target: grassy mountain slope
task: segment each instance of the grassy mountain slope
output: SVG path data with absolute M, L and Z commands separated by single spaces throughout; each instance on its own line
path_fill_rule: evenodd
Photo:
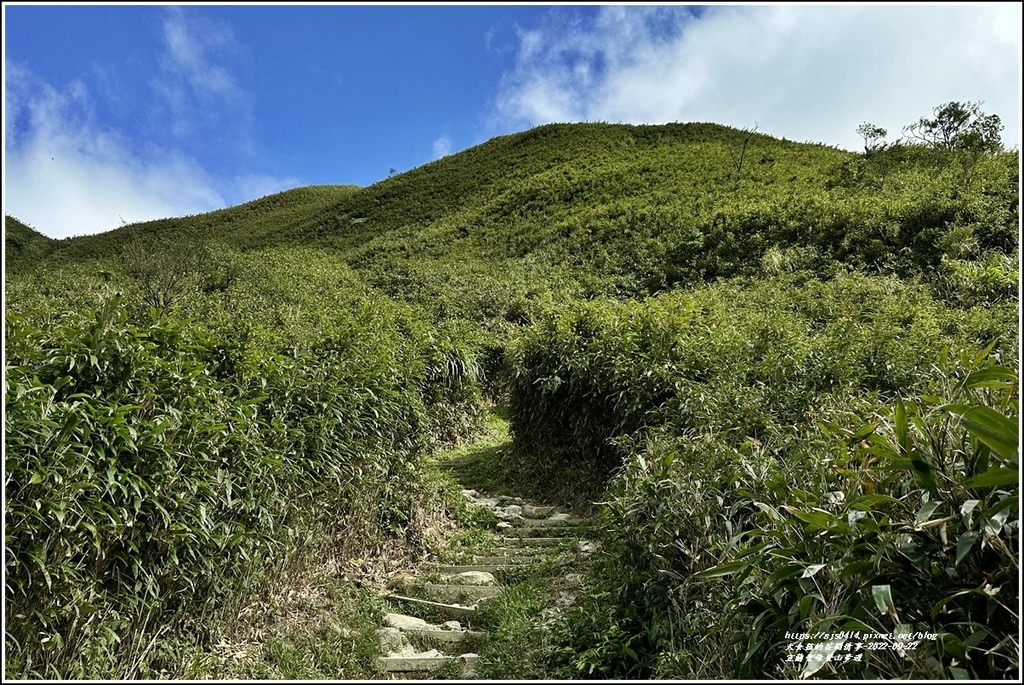
M 13 217 L 5 215 L 5 267 L 8 271 L 29 266 L 50 253 L 56 242 Z
M 364 188 L 333 186 L 300 188 L 219 212 L 126 226 L 109 233 L 57 242 L 53 258 L 72 260 L 116 255 L 131 240 L 216 241 L 239 250 L 290 244 L 329 248 L 390 295 L 432 303 L 453 281 L 469 292 L 513 290 L 518 298 L 530 296 L 530 285 L 591 296 L 603 294 L 643 295 L 674 286 L 772 270 L 811 269 L 823 275 L 851 267 L 909 275 L 936 269 L 945 253 L 952 257 L 975 256 L 989 249 L 1008 254 L 1016 244 L 1017 153 L 1008 153 L 983 160 L 968 178 L 956 165 L 938 164 L 923 150 L 905 150 L 868 157 L 816 144 L 796 143 L 714 124 L 639 126 L 600 124 L 553 124 L 498 138 Z
M 213 242 L 241 249 L 261 247 L 281 243 L 281 236 L 301 236 L 324 219 L 335 204 L 358 190 L 357 186 L 326 185 L 301 187 L 266 196 L 237 206 L 202 214 L 130 224 L 104 233 L 54 241 L 53 257 L 55 261 L 74 262 L 117 255 L 128 244 L 137 240 L 148 242 L 190 242 L 195 244 Z
M 525 671 L 563 678 L 754 679 L 836 673 L 853 678 L 1004 678 L 1020 669 L 1016 642 L 1019 540 L 1018 153 L 897 145 L 858 154 L 707 124 L 648 126 L 561 123 L 499 138 L 367 187 L 304 187 L 217 212 L 128 226 L 97 236 L 51 241 L 8 217 L 5 303 L 7 511 L 5 674 L 45 677 L 199 677 L 248 597 L 263 600 L 265 587 L 287 587 L 287 571 L 323 560 L 360 565 L 400 549 L 417 558 L 432 552 L 430 507 L 442 500 L 425 475 L 428 454 L 478 432 L 485 397 L 508 403 L 512 440 L 494 472 L 542 496 L 603 503 L 600 543 L 580 604 L 539 634 Z M 912 652 L 866 653 L 863 661 L 806 665 L 786 658 L 790 633 L 834 630 L 894 634 L 904 629 L 941 634 Z
M 607 205 L 612 198 L 638 197 L 661 202 L 681 195 L 706 200 L 734 188 L 736 164 L 748 134 L 717 124 L 672 124 L 661 126 L 579 124 L 542 126 L 523 133 L 501 137 L 362 189 L 338 186 L 299 188 L 232 208 L 206 214 L 129 225 L 104 234 L 60 241 L 56 253 L 61 257 L 80 259 L 112 253 L 124 242 L 137 237 L 154 238 L 171 234 L 192 239 L 215 239 L 239 249 L 290 243 L 318 243 L 365 260 L 365 251 L 386 251 L 413 238 L 417 241 L 407 249 L 425 256 L 466 252 L 493 259 L 520 256 L 549 242 L 540 222 Z M 779 172 L 765 173 L 779 156 L 785 168 L 793 167 L 787 182 L 821 183 L 820 172 L 849 155 L 824 146 L 789 143 L 754 134 L 747 148 L 751 160 L 745 162 L 744 182 L 756 185 L 780 181 Z M 496 240 L 496 235 L 506 233 L 509 223 L 516 224 L 513 233 Z

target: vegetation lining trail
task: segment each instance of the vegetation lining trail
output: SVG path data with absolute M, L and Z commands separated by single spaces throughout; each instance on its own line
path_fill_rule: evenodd
M 50 241 L 12 217 L 5 217 L 6 676 L 41 679 L 170 677 L 360 678 L 371 672 L 384 605 L 345 580 L 433 550 L 445 531 L 437 509 L 465 507 L 465 498 L 433 478 L 428 455 L 478 436 L 489 401 L 507 405 L 512 447 L 483 449 L 459 477 L 480 476 L 476 489 L 561 504 L 605 503 L 595 526 L 603 551 L 588 561 L 579 602 L 542 630 L 555 586 L 528 571 L 496 600 L 480 672 L 515 676 L 698 679 L 828 676 L 867 678 L 1007 678 L 1019 671 L 1019 431 L 1019 154 L 1000 149 L 998 119 L 950 102 L 908 129 L 917 137 L 887 144 L 879 127 L 864 125 L 864 153 L 775 139 L 714 124 L 550 125 L 497 139 L 365 188 L 301 188 L 215 213 L 125 226 L 99 236 Z M 890 650 L 838 665 L 787 660 L 787 634 L 832 630 L 938 634 L 905 654 Z M 478 566 L 500 566 L 504 547 L 478 529 L 456 539 L 492 545 Z M 510 664 L 500 644 L 530 646 Z
M 500 408 L 490 411 L 486 438 L 439 457 L 435 464 L 441 479 L 457 496 L 451 507 L 462 526 L 436 545 L 437 553 L 410 569 L 393 571 L 385 596 L 391 609 L 378 633 L 383 654 L 374 665 L 388 677 L 479 678 L 490 679 L 534 677 L 543 672 L 544 631 L 579 596 L 579 571 L 597 546 L 588 540 L 592 519 L 551 504 L 534 504 L 507 492 L 516 490 L 516 484 L 504 480 L 497 462 L 510 456 L 505 412 Z

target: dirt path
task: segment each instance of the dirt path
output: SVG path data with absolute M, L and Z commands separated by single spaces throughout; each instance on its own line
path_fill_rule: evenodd
M 441 679 L 467 679 L 488 668 L 488 657 L 500 661 L 503 657 L 491 649 L 495 625 L 500 622 L 498 609 L 509 590 L 525 579 L 556 584 L 564 589 L 555 595 L 555 606 L 547 608 L 546 619 L 574 602 L 573 581 L 578 589 L 578 575 L 564 572 L 572 569 L 595 548 L 587 538 L 589 520 L 574 515 L 565 508 L 532 503 L 513 496 L 467 489 L 461 492 L 471 506 L 483 510 L 481 518 L 490 522 L 489 530 L 482 530 L 465 545 L 454 545 L 445 557 L 393 575 L 387 600 L 390 608 L 378 633 L 382 655 L 374 664 L 382 678 Z

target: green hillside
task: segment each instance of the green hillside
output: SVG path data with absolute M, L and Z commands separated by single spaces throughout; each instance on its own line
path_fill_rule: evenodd
M 403 240 L 413 234 L 426 233 L 413 253 L 451 255 L 448 245 L 474 234 L 470 250 L 495 258 L 522 256 L 545 239 L 536 224 L 550 212 L 563 218 L 591 204 L 598 208 L 617 200 L 667 201 L 682 194 L 694 201 L 735 189 L 738 178 L 756 186 L 778 182 L 783 171 L 764 172 L 775 163 L 768 153 L 797 161 L 786 182 L 822 182 L 815 174 L 849 155 L 823 146 L 786 143 L 757 133 L 750 137 L 744 173 L 736 173 L 736 162 L 749 134 L 715 124 L 674 124 L 659 126 L 579 124 L 543 126 L 520 134 L 504 136 L 364 188 L 329 186 L 294 189 L 234 208 L 189 217 L 128 225 L 105 234 L 61 241 L 57 256 L 75 259 L 112 255 L 128 240 L 173 234 L 196 240 L 214 240 L 241 249 L 287 244 L 322 244 L 349 253 L 373 241 Z M 508 222 L 521 223 L 514 235 L 504 235 Z
M 55 241 L 45 236 L 11 216 L 5 216 L 5 270 L 10 271 L 27 268 L 34 264 L 51 253 L 55 245 Z
M 507 416 L 510 440 L 472 454 L 470 471 L 532 498 L 596 514 L 598 550 L 585 565 L 578 603 L 548 614 L 553 598 L 527 570 L 486 619 L 497 642 L 481 652 L 486 675 L 498 679 L 894 679 L 1009 678 L 1019 670 L 1019 428 L 1019 155 L 990 136 L 997 122 L 967 109 L 958 129 L 935 138 L 887 144 L 873 136 L 862 154 L 704 123 L 658 125 L 554 124 L 498 138 L 364 188 L 337 186 L 298 188 L 217 212 L 130 225 L 99 235 L 53 241 L 9 216 L 5 218 L 6 676 L 24 678 L 368 678 L 384 602 L 354 578 L 369 578 L 396 559 L 438 559 L 440 533 L 472 519 L 457 486 L 438 474 L 436 454 L 485 434 L 488 410 Z M 839 662 L 794 658 L 794 632 L 825 650 L 827 633 L 935 636 Z M 270 589 L 338 614 L 316 629 L 295 618 L 296 641 L 238 609 L 262 605 Z M 231 639 L 258 635 L 254 662 Z M 487 659 L 507 647 L 517 658 Z
M 365 188 L 330 186 L 295 189 L 240 206 L 203 215 L 131 225 L 100 235 L 57 241 L 52 259 L 73 261 L 118 255 L 128 242 L 165 240 L 219 244 L 241 250 L 287 245 L 319 246 L 333 251 L 389 294 L 412 300 L 437 302 L 439 282 L 447 289 L 453 279 L 474 291 L 512 288 L 525 297 L 528 281 L 588 295 L 611 294 L 639 295 L 722 277 L 761 274 L 765 268 L 809 268 L 822 275 L 851 267 L 907 275 L 936 270 L 944 255 L 973 257 L 988 251 L 1010 253 L 1016 240 L 1017 154 L 1009 153 L 980 160 L 969 179 L 957 166 L 937 161 L 928 149 L 901 148 L 866 157 L 820 145 L 795 143 L 713 124 L 642 126 L 599 124 L 555 124 L 496 139 Z M 504 274 L 501 288 L 492 282 L 494 273 Z
M 357 186 L 329 185 L 302 187 L 270 195 L 233 207 L 197 215 L 129 224 L 102 234 L 81 236 L 54 241 L 53 261 L 69 263 L 118 255 L 125 245 L 138 241 L 157 244 L 186 242 L 196 245 L 212 243 L 239 248 L 249 248 L 280 244 L 304 235 L 326 220 L 335 205 L 358 190 Z

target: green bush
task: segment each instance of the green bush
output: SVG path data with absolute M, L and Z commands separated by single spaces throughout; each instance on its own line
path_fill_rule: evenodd
M 923 395 L 913 401 L 897 400 L 893 412 L 860 425 L 822 422 L 820 434 L 806 444 L 815 451 L 792 450 L 758 482 L 751 480 L 732 491 L 732 506 L 748 512 L 731 531 L 722 564 L 691 576 L 673 574 L 683 583 L 728 577 L 726 623 L 733 623 L 736 673 L 793 677 L 825 670 L 856 678 L 1009 678 L 1019 667 L 1019 650 L 1012 638 L 1017 630 L 1019 531 L 1018 377 L 1016 370 L 984 362 L 984 354 L 942 366 L 941 396 Z M 786 633 L 828 634 L 846 631 L 885 635 L 914 645 L 866 651 L 863 660 L 838 666 L 822 660 L 785 660 Z M 920 640 L 906 636 L 928 632 L 937 637 Z
M 921 386 L 934 372 L 927 360 L 945 344 L 986 344 L 989 328 L 963 312 L 945 307 L 924 289 L 890 278 L 874 278 L 854 274 L 823 282 L 791 276 L 770 281 L 722 283 L 687 293 L 668 294 L 635 304 L 598 300 L 551 312 L 529 329 L 510 354 L 511 427 L 524 469 L 551 474 L 558 469 L 575 469 L 603 476 L 586 482 L 599 488 L 587 496 L 597 496 L 604 481 L 628 453 L 617 441 L 647 428 L 669 424 L 677 435 L 709 428 L 734 432 L 737 440 L 761 437 L 769 426 L 802 422 L 824 397 L 839 393 L 893 393 Z M 1012 311 L 1005 305 L 985 316 L 998 327 L 1012 329 Z
M 936 408 L 970 403 L 993 406 L 1004 429 L 1016 417 L 1014 370 L 992 364 L 1014 363 L 1015 327 L 1011 305 L 962 310 L 948 307 L 920 287 L 893 279 L 851 275 L 823 283 L 794 276 L 761 282 L 732 282 L 635 303 L 596 301 L 542 317 L 514 350 L 510 416 L 523 478 L 531 474 L 547 488 L 570 482 L 581 500 L 603 500 L 603 550 L 592 572 L 585 601 L 559 625 L 551 664 L 560 677 L 764 678 L 799 675 L 785 659 L 785 633 L 849 630 L 941 632 L 953 651 L 924 650 L 903 662 L 896 651 L 844 669 L 854 677 L 949 677 L 964 672 L 957 645 L 981 641 L 1001 655 L 967 670 L 975 677 L 989 677 L 1009 667 L 1008 614 L 980 619 L 982 610 L 968 598 L 970 567 L 954 564 L 957 541 L 911 549 L 904 540 L 906 530 L 937 496 L 922 485 L 923 462 L 948 481 L 949 495 L 921 521 L 925 537 L 967 535 L 980 531 L 978 517 L 1012 509 L 1012 494 L 995 492 L 992 500 L 967 495 L 961 484 L 989 468 L 978 461 L 979 447 L 951 414 Z M 882 418 L 869 422 L 890 402 L 913 414 L 919 443 L 933 452 L 926 460 L 901 455 L 886 467 L 849 446 L 882 444 Z M 900 609 L 903 623 L 885 623 L 873 612 L 872 585 L 885 586 L 909 607 L 931 607 L 955 597 L 975 626 L 966 632 L 953 618 L 926 616 L 926 610 Z M 976 561 L 978 568 L 1000 570 L 991 586 L 1015 598 L 1009 556 Z M 937 360 L 944 349 L 975 350 L 1002 333 L 986 362 L 966 356 L 958 368 Z M 971 499 L 978 499 L 973 527 L 958 529 L 945 520 Z M 1015 550 L 1013 515 L 1001 544 Z
M 190 635 L 202 642 L 204 620 L 243 588 L 253 571 L 272 578 L 275 565 L 302 553 L 334 554 L 346 559 L 372 550 L 383 538 L 414 537 L 422 474 L 421 459 L 434 446 L 462 440 L 479 422 L 481 397 L 474 346 L 462 342 L 461 331 L 433 329 L 402 307 L 355 288 L 311 254 L 277 255 L 261 265 L 249 264 L 241 281 L 206 293 L 195 291 L 174 306 L 149 312 L 126 296 L 108 296 L 92 313 L 63 311 L 49 303 L 7 315 L 6 443 L 7 675 L 46 677 L 132 677 L 145 672 L 156 635 Z M 188 310 L 204 315 L 202 320 L 185 318 Z
M 1018 669 L 1016 605 L 1019 597 L 1018 422 L 1017 371 L 965 353 L 956 362 L 939 359 L 940 375 L 925 394 L 896 402 L 893 412 L 880 411 L 876 402 L 847 396 L 817 408 L 814 423 L 778 428 L 763 438 L 735 444 L 727 432 L 704 431 L 682 438 L 659 430 L 637 445 L 614 478 L 603 515 L 603 549 L 588 579 L 585 600 L 555 627 L 552 665 L 559 677 L 724 679 L 729 678 L 794 678 L 819 672 L 852 678 L 1007 678 Z M 867 650 L 850 646 L 840 650 L 863 658 L 842 665 L 792 660 L 796 643 L 787 634 L 821 635 L 846 631 L 885 635 L 914 647 Z M 933 639 L 910 639 L 914 633 L 933 633 Z M 825 646 L 826 638 L 805 640 Z

